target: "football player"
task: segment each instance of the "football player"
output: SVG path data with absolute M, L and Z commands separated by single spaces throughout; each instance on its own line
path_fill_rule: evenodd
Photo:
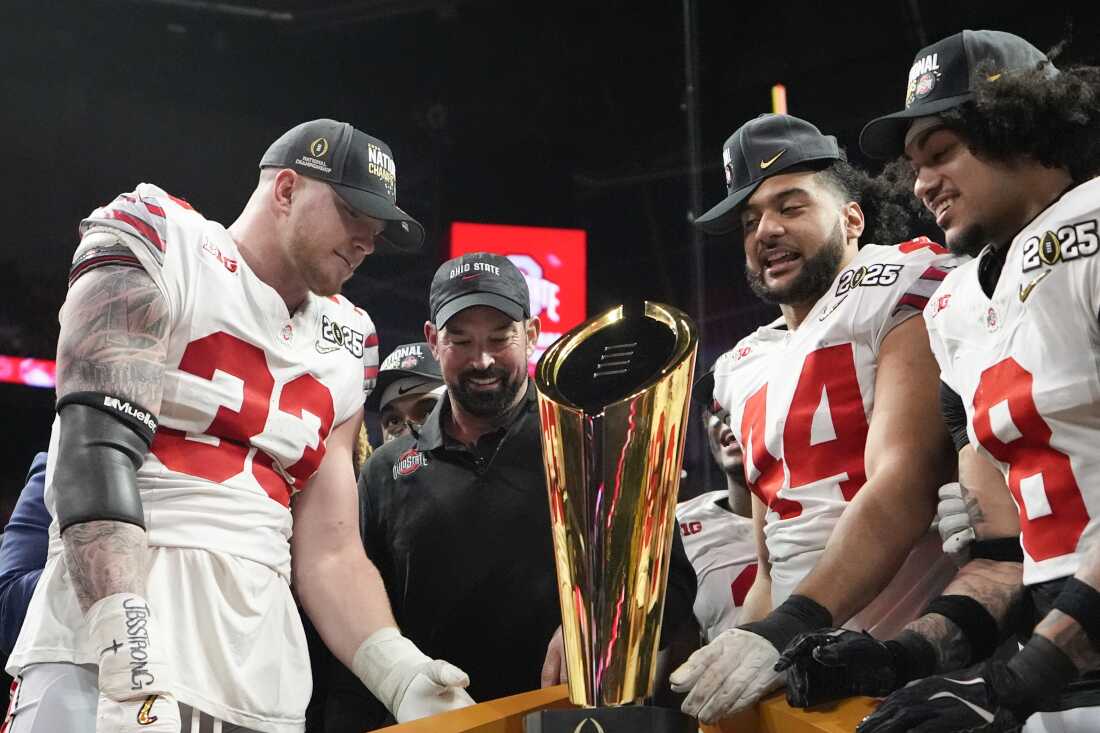
M 388 442 L 408 432 L 410 424 L 419 426 L 434 408 L 445 390 L 440 368 L 426 341 L 401 345 L 388 355 L 381 365 L 376 386 L 366 404 L 366 409 L 376 411 L 379 415 L 384 442 Z
M 47 561 L 7 669 L 22 677 L 9 720 L 11 733 L 71 731 L 176 733 L 182 730 L 302 732 L 311 683 L 304 633 L 290 584 L 329 647 L 402 721 L 470 703 L 461 670 L 423 654 L 397 631 L 378 572 L 366 557 L 359 535 L 352 453 L 365 398 L 377 375 L 377 338 L 370 317 L 338 293 L 376 244 L 415 250 L 423 240 L 422 227 L 395 204 L 395 166 L 388 145 L 344 123 L 317 119 L 293 128 L 271 145 L 260 162 L 259 182 L 236 222 L 226 229 L 154 185 L 141 184 L 84 219 L 61 318 L 58 352 L 58 402 L 47 467 L 46 503 L 54 517 Z
M 783 316 L 744 339 L 715 364 L 715 398 L 731 415 L 736 440 L 743 447 L 761 553 L 756 580 L 742 609 L 741 626 L 718 635 L 671 676 L 675 690 L 688 692 L 683 710 L 711 723 L 751 704 L 783 681 L 774 668 L 780 653 L 797 633 L 842 622 L 865 609 L 852 623 L 861 628 L 898 629 L 949 581 L 954 569 L 928 531 L 936 506 L 936 488 L 955 472 L 948 438 L 938 411 L 936 370 L 920 312 L 957 258 L 924 237 L 893 246 L 858 245 L 865 229 L 866 177 L 848 165 L 835 140 L 804 120 L 784 115 L 763 115 L 743 125 L 727 142 L 723 151 L 729 196 L 696 221 L 705 231 L 720 233 L 737 228 L 743 238 L 748 282 L 759 298 L 779 305 Z M 922 536 L 927 538 L 902 574 L 897 571 Z M 888 234 L 876 241 L 895 242 L 902 238 Z
M 975 258 L 950 274 L 924 315 L 943 382 L 946 415 L 953 433 L 964 433 L 976 450 L 999 467 L 1018 509 L 1024 592 L 1035 633 L 1008 661 L 987 657 L 993 642 L 1013 627 L 1008 583 L 975 578 L 967 598 L 945 608 L 921 629 L 940 672 L 970 665 L 957 673 L 926 678 L 892 694 L 859 728 L 862 733 L 906 731 L 1015 731 L 1027 720 L 1026 730 L 1080 732 L 1100 729 L 1100 688 L 1096 673 L 1100 658 L 1100 476 L 1095 442 L 1100 426 L 1100 379 L 1096 367 L 1100 343 L 1100 276 L 1098 218 L 1100 211 L 1100 67 L 1056 68 L 1046 56 L 1020 37 L 997 31 L 962 31 L 920 51 L 910 71 L 905 110 L 871 121 L 860 136 L 864 152 L 879 158 L 905 157 L 916 198 L 934 215 L 952 249 Z M 890 665 L 865 655 L 849 639 L 813 653 L 873 675 Z

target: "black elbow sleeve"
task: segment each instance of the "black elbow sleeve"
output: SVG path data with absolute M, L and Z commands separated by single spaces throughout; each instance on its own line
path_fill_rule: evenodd
M 99 520 L 119 521 L 144 527 L 144 517 L 136 477 L 156 430 L 156 421 L 147 410 L 124 400 L 99 393 L 82 392 L 67 395 L 58 402 L 60 432 L 52 481 L 59 529 L 63 532 L 73 524 Z

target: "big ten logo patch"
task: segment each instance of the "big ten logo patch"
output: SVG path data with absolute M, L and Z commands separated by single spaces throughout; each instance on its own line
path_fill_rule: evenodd
M 322 318 L 322 331 L 321 338 L 316 341 L 316 348 L 319 353 L 328 353 L 340 348 L 345 348 L 353 357 L 362 358 L 364 345 L 364 334 L 349 327 L 340 325 L 325 314 Z
M 401 454 L 393 465 L 393 476 L 395 480 L 403 476 L 409 476 L 428 464 L 428 458 L 426 454 L 420 452 L 414 448 L 408 450 Z
M 696 534 L 702 531 L 702 523 L 699 521 L 691 521 L 689 522 L 682 522 L 680 525 L 682 536 L 688 536 Z

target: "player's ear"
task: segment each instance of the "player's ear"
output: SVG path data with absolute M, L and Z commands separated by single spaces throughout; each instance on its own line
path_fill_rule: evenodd
M 527 358 L 530 359 L 538 342 L 538 338 L 541 331 L 541 322 L 538 316 L 536 316 L 526 320 L 525 329 L 527 338 L 526 351 Z
M 434 357 L 438 360 L 438 345 L 439 331 L 431 321 L 425 321 L 424 328 L 425 339 Z
M 865 228 L 865 219 L 864 214 L 860 206 L 857 202 L 852 201 L 845 204 L 842 209 L 843 222 L 847 240 L 855 240 L 857 243 Z
M 282 169 L 277 172 L 273 179 L 271 193 L 271 202 L 276 211 L 283 214 L 289 213 L 293 197 L 299 190 L 299 176 L 295 171 L 288 169 Z

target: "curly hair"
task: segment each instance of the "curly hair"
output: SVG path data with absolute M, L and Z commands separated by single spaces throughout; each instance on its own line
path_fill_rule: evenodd
M 1045 60 L 1036 68 L 1004 75 L 988 80 L 992 67 L 979 64 L 980 82 L 976 85 L 974 98 L 939 115 L 947 127 L 960 135 L 975 156 L 989 160 L 1006 162 L 1028 157 L 1047 167 L 1066 169 L 1075 185 L 1100 175 L 1100 67 L 1079 65 L 1065 68 L 1052 77 L 1050 73 Z M 914 173 L 904 156 L 888 163 L 873 184 L 917 216 L 931 221 L 913 195 Z M 1060 47 L 1047 55 L 1055 57 Z
M 1048 62 L 1043 62 L 1037 68 L 987 79 L 992 69 L 978 66 L 981 80 L 976 86 L 974 99 L 940 114 L 945 124 L 963 137 L 976 156 L 1005 162 L 1027 156 L 1047 167 L 1066 169 L 1076 184 L 1100 175 L 1100 66 L 1075 66 L 1064 69 L 1054 76 L 1049 76 Z
M 900 187 L 890 178 L 874 177 L 848 163 L 846 153 L 841 149 L 841 158 L 817 173 L 818 179 L 832 188 L 844 201 L 857 201 L 865 215 L 866 228 L 860 239 L 860 245 L 871 243 L 890 245 L 906 241 L 922 234 L 927 235 L 937 233 L 934 221 L 922 207 L 913 206 L 911 192 Z

